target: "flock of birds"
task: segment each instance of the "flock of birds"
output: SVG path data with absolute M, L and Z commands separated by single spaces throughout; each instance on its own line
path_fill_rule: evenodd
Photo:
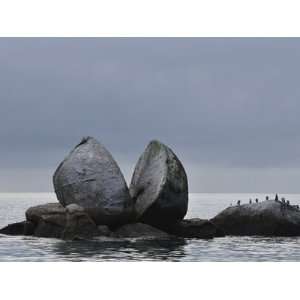
M 291 205 L 289 200 L 286 200 L 283 196 L 280 201 L 277 193 L 274 200 L 274 201 L 282 203 L 284 206 L 291 207 L 296 209 L 299 210 L 299 205 Z M 258 198 L 254 198 L 256 199 L 252 201 L 251 197 L 249 200 L 249 204 L 256 203 L 260 202 Z M 241 200 L 238 200 L 237 202 L 237 206 L 240 206 L 241 204 Z M 266 201 L 270 200 L 269 196 L 266 196 L 265 199 Z M 232 207 L 232 202 L 231 205 Z

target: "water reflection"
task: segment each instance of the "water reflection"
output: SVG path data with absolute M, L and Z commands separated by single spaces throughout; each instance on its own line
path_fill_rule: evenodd
M 300 261 L 300 238 L 289 238 L 243 237 L 227 237 L 210 240 L 199 240 L 195 239 L 179 240 L 136 240 L 132 239 L 128 240 L 116 240 L 104 239 L 85 241 L 63 241 L 55 239 L 51 239 L 28 237 L 15 237 L 1 236 L 0 241 L 0 261 Z
M 184 246 L 186 245 L 186 241 L 182 239 L 168 240 L 156 240 L 134 239 L 112 240 L 114 239 L 97 239 L 99 240 L 81 241 L 58 241 L 52 244 L 51 251 L 58 257 L 74 261 L 81 261 L 86 260 L 90 261 L 95 260 L 99 261 L 104 260 L 120 260 L 125 261 L 148 260 L 156 260 L 165 261 L 163 260 L 177 261 L 185 256 Z

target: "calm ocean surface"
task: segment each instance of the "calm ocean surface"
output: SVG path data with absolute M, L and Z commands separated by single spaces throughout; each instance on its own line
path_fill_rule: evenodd
M 212 240 L 204 240 L 188 239 L 181 241 L 118 240 L 103 238 L 97 240 L 68 242 L 55 239 L 5 236 L 0 234 L 0 261 L 300 261 L 300 238 L 235 237 L 216 238 Z M 4 194 L 0 195 L 0 228 L 10 223 L 24 220 L 24 214 L 27 208 L 34 205 L 56 201 L 55 195 L 50 193 L 18 194 Z M 210 218 L 240 198 L 243 202 L 248 202 L 249 197 L 254 198 L 264 199 L 265 194 L 190 194 L 188 217 Z M 283 196 L 290 200 L 292 204 L 300 204 L 300 194 L 285 194 L 278 196 Z

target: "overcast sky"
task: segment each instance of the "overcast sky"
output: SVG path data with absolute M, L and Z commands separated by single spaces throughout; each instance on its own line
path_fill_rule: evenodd
M 59 39 L 12 39 L 0 38 L 0 191 L 5 192 L 35 191 L 40 192 L 52 191 L 52 175 L 57 165 L 80 140 L 82 136 L 94 136 L 111 151 L 129 181 L 136 161 L 150 139 L 157 139 L 170 146 L 182 161 L 188 173 L 190 192 L 300 192 L 300 39 L 206 39 L 202 38 L 154 39 L 133 38 Z

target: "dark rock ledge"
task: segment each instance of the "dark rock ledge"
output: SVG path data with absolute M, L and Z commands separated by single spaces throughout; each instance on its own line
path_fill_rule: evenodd
M 211 222 L 223 230 L 225 234 L 237 236 L 251 236 L 255 235 L 270 236 L 300 236 L 300 211 L 294 207 L 278 201 L 269 200 L 258 203 L 247 204 L 228 207 L 212 219 Z
M 108 236 L 114 238 L 133 238 L 156 239 L 189 238 L 196 238 L 209 239 L 218 236 L 224 235 L 214 224 L 207 220 L 194 219 L 188 220 L 183 220 L 173 225 L 163 229 L 154 227 L 148 224 L 140 223 L 131 223 L 120 226 L 116 228 L 110 228 L 105 225 L 97 225 L 82 207 L 76 204 L 71 204 L 64 208 L 60 203 L 48 203 L 50 204 L 40 205 L 29 208 L 26 212 L 26 221 L 10 224 L 0 230 L 0 234 L 13 235 L 30 235 L 38 237 L 57 238 L 67 240 L 89 239 L 100 236 Z
M 197 218 L 192 218 L 194 219 L 185 219 L 181 221 L 168 226 L 169 227 L 163 228 L 170 234 L 172 234 L 180 237 L 187 238 L 191 238 L 210 239 L 216 237 L 221 237 L 225 236 L 224 232 L 220 229 L 214 224 L 208 220 L 201 219 Z

